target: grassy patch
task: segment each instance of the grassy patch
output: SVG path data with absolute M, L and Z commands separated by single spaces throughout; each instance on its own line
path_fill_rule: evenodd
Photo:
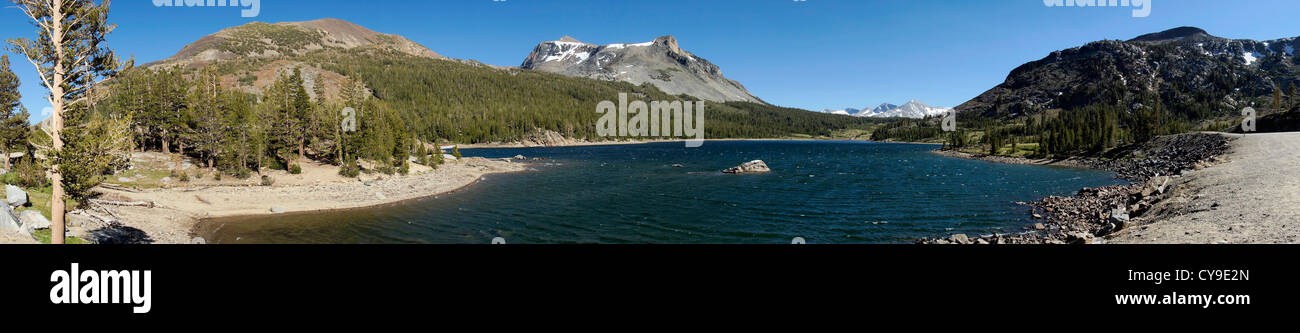
M 40 212 L 48 219 L 52 219 L 50 207 L 50 200 L 52 196 L 52 187 L 43 187 L 41 188 L 28 188 L 24 189 L 28 194 L 28 205 L 19 208 L 14 212 L 19 215 L 22 211 L 29 210 L 36 210 Z M 40 243 L 49 244 L 51 239 L 51 230 L 45 229 L 43 230 L 36 230 L 33 234 Z M 89 244 L 85 240 L 75 237 L 65 237 L 65 244 Z M 69 211 L 77 207 L 78 202 L 74 200 L 65 198 L 65 211 Z
M 857 138 L 866 139 L 870 139 L 871 132 L 874 131 L 875 126 L 870 126 L 864 129 L 859 128 L 855 128 L 845 129 L 833 131 L 831 137 L 836 138 L 841 138 L 852 139 Z
M 126 186 L 133 186 L 143 188 L 160 188 L 163 184 L 162 179 L 171 176 L 171 170 L 155 169 L 146 167 L 144 168 L 137 168 L 130 170 L 121 171 L 113 175 L 108 176 L 105 181 L 111 183 L 115 183 Z M 119 178 L 128 178 L 133 181 L 125 182 L 120 181 Z M 177 181 L 174 177 L 172 180 Z
M 52 231 L 48 229 L 44 229 L 42 230 L 36 230 L 33 234 L 37 239 L 41 243 L 46 244 L 50 244 Z M 70 236 L 65 238 L 65 244 L 89 244 L 85 240 L 75 237 Z
M 1038 148 L 1039 144 L 1037 143 L 1022 143 L 1015 146 L 1015 151 L 1011 152 L 1012 156 L 1027 157 L 1034 154 Z
M 52 219 L 50 207 L 50 200 L 52 196 L 52 187 L 44 187 L 42 188 L 27 188 L 29 205 L 19 208 L 15 213 L 19 213 L 24 210 L 36 209 L 42 213 L 48 219 Z M 65 197 L 65 212 L 74 209 L 79 203 L 76 201 Z

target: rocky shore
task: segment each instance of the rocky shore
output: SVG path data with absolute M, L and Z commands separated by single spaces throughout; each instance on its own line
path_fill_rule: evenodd
M 1099 157 L 1077 157 L 1058 161 L 1020 159 L 1005 157 L 992 160 L 1024 164 L 1049 164 L 1085 167 L 1116 172 L 1117 177 L 1133 181 L 1131 184 L 1081 189 L 1076 195 L 1067 197 L 1054 196 L 1030 203 L 1018 203 L 1029 207 L 1029 213 L 1037 222 L 1018 233 L 971 236 L 960 234 L 942 238 L 919 239 L 916 243 L 927 244 L 1082 244 L 1100 242 L 1102 237 L 1121 231 L 1140 221 L 1155 219 L 1159 216 L 1146 216 L 1151 207 L 1166 199 L 1185 171 L 1199 169 L 1224 161 L 1222 157 L 1229 149 L 1230 138 L 1217 133 L 1190 133 L 1161 137 L 1139 146 L 1117 148 Z

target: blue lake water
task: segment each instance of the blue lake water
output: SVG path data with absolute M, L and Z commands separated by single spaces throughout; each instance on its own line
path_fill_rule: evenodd
M 493 175 L 459 192 L 378 207 L 321 213 L 215 219 L 201 224 L 195 233 L 217 243 L 487 243 L 500 236 L 510 243 L 729 243 L 788 244 L 795 237 L 803 237 L 809 243 L 900 243 L 923 237 L 957 233 L 980 234 L 1021 231 L 1029 223 L 1028 208 L 1014 203 L 1073 193 L 1080 188 L 1120 184 L 1109 172 L 1069 168 L 1003 164 L 938 156 L 930 151 L 938 146 L 847 141 L 709 141 L 699 148 L 686 148 L 680 143 L 550 148 L 464 149 L 464 156 L 541 158 L 529 172 Z M 757 158 L 765 161 L 774 172 L 763 174 L 729 175 L 719 171 Z

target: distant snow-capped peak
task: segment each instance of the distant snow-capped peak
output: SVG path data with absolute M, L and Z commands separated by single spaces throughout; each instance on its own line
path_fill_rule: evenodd
M 951 110 L 951 108 L 933 107 L 917 100 L 912 100 L 901 106 L 888 103 L 883 103 L 873 108 L 869 107 L 861 109 L 827 109 L 822 112 L 826 113 L 877 118 L 922 118 L 942 115 Z
M 821 112 L 825 113 L 841 115 L 854 115 L 860 113 L 861 109 L 847 108 L 845 109 L 826 109 Z

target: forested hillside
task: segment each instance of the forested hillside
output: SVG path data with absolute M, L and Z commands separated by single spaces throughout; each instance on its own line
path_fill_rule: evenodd
M 137 149 L 177 152 L 201 159 L 206 165 L 240 175 L 263 168 L 289 168 L 304 157 L 343 166 L 346 173 L 355 174 L 358 158 L 376 162 L 376 171 L 404 173 L 412 156 L 418 162 L 435 157 L 429 146 L 436 143 L 513 142 L 540 131 L 553 131 L 570 138 L 597 141 L 615 139 L 595 136 L 596 105 L 626 92 L 631 100 L 699 100 L 687 95 L 670 96 L 651 85 L 578 78 L 530 70 L 491 67 L 470 61 L 451 60 L 409 48 L 415 44 L 392 42 L 398 36 L 377 34 L 339 20 L 286 24 L 252 24 L 207 37 L 168 60 L 139 67 L 128 66 L 106 84 L 96 110 L 105 119 L 120 119 L 129 123 Z M 749 102 L 705 103 L 706 138 L 828 137 L 848 131 L 866 131 L 885 121 L 826 114 Z M 356 132 L 341 129 L 344 108 L 355 109 Z
M 877 131 L 876 139 L 943 141 L 959 149 L 979 145 L 979 150 L 992 154 L 1023 154 L 1039 156 L 1088 154 L 1123 145 L 1142 142 L 1156 136 L 1196 130 L 1226 131 L 1241 123 L 1243 110 L 1248 107 L 1255 108 L 1260 116 L 1284 113 L 1300 105 L 1295 86 L 1300 80 L 1300 59 L 1294 55 L 1297 37 L 1268 41 L 1234 40 L 1212 36 L 1200 29 L 1186 27 L 1142 36 L 1129 41 L 1099 41 L 1075 48 L 1054 52 L 1043 59 L 1025 64 L 1011 71 L 1005 82 L 957 107 L 959 132 L 943 134 L 938 127 L 938 119 L 895 125 Z

